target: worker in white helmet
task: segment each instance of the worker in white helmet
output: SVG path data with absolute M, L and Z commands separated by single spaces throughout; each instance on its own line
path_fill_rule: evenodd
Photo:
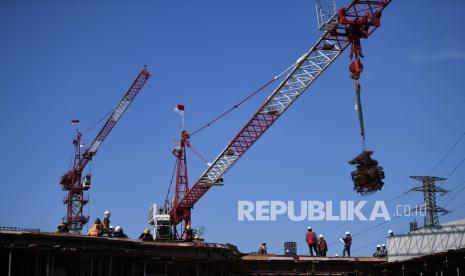
M 117 238 L 128 238 L 126 234 L 124 232 L 121 226 L 116 226 L 115 228 L 114 237 Z
M 349 231 L 348 230 L 345 234 L 345 237 L 342 237 L 341 240 L 343 241 L 344 245 L 343 253 L 343 257 L 345 257 L 345 253 L 347 253 L 348 257 L 350 257 L 350 250 L 352 243 L 352 239 L 351 235 Z
M 386 246 L 387 245 L 383 244 L 382 243 L 379 255 L 379 257 L 383 257 L 383 258 L 387 256 L 387 251 Z
M 107 210 L 104 212 L 103 223 L 104 231 L 109 232 L 110 228 L 110 218 L 111 214 L 109 210 Z
M 391 230 L 388 230 L 388 237 L 390 237 L 394 236 L 393 230 L 389 229 Z
M 374 252 L 373 257 L 380 257 L 381 245 L 379 244 L 377 244 L 375 254 Z
M 313 256 L 313 250 L 315 250 L 315 254 L 318 255 L 317 241 L 317 237 L 311 226 L 308 226 L 307 228 L 306 237 L 306 241 L 308 245 L 309 249 L 310 256 Z
M 328 250 L 328 246 L 326 240 L 324 238 L 323 234 L 319 234 L 318 245 L 318 254 L 319 256 L 323 256 L 325 257 Z

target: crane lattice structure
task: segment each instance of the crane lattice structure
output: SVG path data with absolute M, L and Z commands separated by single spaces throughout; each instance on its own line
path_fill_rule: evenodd
M 108 135 L 115 126 L 123 114 L 138 94 L 150 76 L 148 69 L 143 69 L 138 75 L 122 99 L 114 109 L 106 122 L 89 147 L 85 150 L 81 149 L 82 145 L 81 140 L 82 134 L 78 130 L 73 142 L 75 148 L 72 168 L 67 171 L 59 180 L 63 190 L 69 192 L 63 201 L 67 208 L 67 212 L 66 219 L 70 226 L 70 231 L 80 233 L 83 227 L 88 222 L 89 217 L 84 215 L 83 208 L 88 202 L 89 198 L 83 193 L 90 188 L 90 175 L 83 176 L 82 174 L 86 166 L 92 158 L 97 152 L 97 151 Z
M 299 58 L 290 72 L 266 100 L 265 102 L 206 170 L 191 188 L 183 190 L 184 196 L 175 202 L 170 211 L 171 224 L 176 225 L 191 221 L 191 210 L 203 195 L 213 186 L 217 185 L 222 180 L 223 176 L 252 146 L 273 124 L 307 89 L 344 51 L 348 47 L 357 42 L 357 46 L 360 46 L 354 37 L 355 29 L 363 27 L 364 38 L 368 38 L 381 24 L 380 20 L 382 12 L 392 0 L 353 0 L 348 6 L 340 10 L 329 22 L 338 22 L 326 29 L 323 35 L 309 51 Z
M 436 186 L 436 181 L 443 181 L 447 179 L 445 178 L 433 176 L 410 176 L 410 178 L 417 180 L 422 181 L 422 186 L 417 187 L 410 189 L 413 191 L 423 192 L 424 198 L 424 205 L 414 209 L 416 211 L 420 211 L 425 213 L 424 222 L 424 227 L 429 227 L 434 226 L 439 224 L 438 213 L 443 215 L 448 213 L 449 211 L 437 205 L 436 200 L 436 193 L 446 194 L 448 191 L 440 187 Z

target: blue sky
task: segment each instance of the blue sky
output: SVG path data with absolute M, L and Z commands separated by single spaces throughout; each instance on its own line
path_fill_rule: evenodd
M 79 117 L 82 129 L 87 129 L 116 105 L 139 71 L 147 64 L 153 76 L 105 142 L 92 162 L 93 185 L 87 211 L 92 218 L 102 215 L 105 208 L 112 211 L 112 223 L 123 227 L 130 236 L 136 237 L 146 225 L 147 211 L 151 204 L 164 202 L 174 160 L 170 149 L 178 134 L 179 116 L 172 110 L 178 102 L 186 105 L 186 129 L 194 130 L 225 110 L 290 65 L 314 44 L 321 34 L 317 31 L 314 1 L 242 1 L 137 1 L 130 3 L 103 1 L 47 1 L 35 2 L 3 1 L 0 5 L 0 78 L 2 98 L 0 105 L 1 179 L 0 226 L 38 227 L 45 231 L 52 231 L 65 213 L 58 179 L 68 167 L 72 151 L 73 128 L 68 121 Z M 205 225 L 207 241 L 233 243 L 245 252 L 256 250 L 260 241 L 268 241 L 269 251 L 281 253 L 284 241 L 297 241 L 300 254 L 307 252 L 304 237 L 306 227 L 311 224 L 318 233 L 325 234 L 330 245 L 329 254 L 341 253 L 339 238 L 347 229 L 355 234 L 375 226 L 381 222 L 292 222 L 284 217 L 274 222 L 237 222 L 237 200 L 278 200 L 367 200 L 371 205 L 377 200 L 388 200 L 418 184 L 407 176 L 428 174 L 465 130 L 465 101 L 463 75 L 465 59 L 462 12 L 465 8 L 465 2 L 456 0 L 443 1 L 440 9 L 435 1 L 394 1 L 384 13 L 381 28 L 367 41 L 363 41 L 365 71 L 361 79 L 368 145 L 386 172 L 385 186 L 380 193 L 364 198 L 353 192 L 348 161 L 360 152 L 360 139 L 353 99 L 353 84 L 348 75 L 348 52 L 338 59 L 225 176 L 225 186 L 210 190 L 193 209 L 193 225 Z M 194 148 L 212 161 L 273 90 L 267 89 L 217 124 L 191 138 Z M 354 237 L 353 255 L 370 255 L 375 245 L 382 242 L 388 228 L 400 233 L 407 231 L 409 218 L 400 218 Z M 465 201 L 465 192 L 459 193 L 465 179 L 465 165 L 461 165 L 442 187 L 454 188 L 454 194 L 437 199 L 443 206 L 456 195 L 446 208 L 453 209 Z M 465 141 L 461 142 L 432 174 L 446 177 L 464 157 Z M 194 182 L 207 166 L 190 152 L 188 157 L 190 182 Z M 410 193 L 387 205 L 394 212 L 396 204 L 414 204 L 422 202 L 422 194 Z M 465 217 L 465 208 L 460 208 L 440 220 L 447 221 Z M 97 128 L 86 135 L 85 139 L 89 144 L 96 133 Z

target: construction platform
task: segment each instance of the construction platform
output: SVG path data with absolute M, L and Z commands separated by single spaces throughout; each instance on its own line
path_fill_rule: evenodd
M 138 240 L 82 236 L 78 235 L 16 231 L 0 231 L 0 275 L 44 275 L 48 276 L 89 275 L 421 275 L 435 275 L 438 271 L 448 272 L 442 275 L 462 275 L 465 257 L 465 249 L 457 250 L 421 257 L 406 261 L 388 263 L 386 259 L 373 257 L 326 257 L 263 255 L 241 253 L 234 245 L 200 242 L 163 241 L 143 242 Z
M 384 263 L 384 259 L 373 258 L 313 257 L 305 257 L 301 256 L 289 257 L 270 255 L 250 255 L 241 253 L 234 245 L 200 242 L 163 241 L 143 242 L 138 240 L 83 236 L 67 234 L 41 233 L 6 231 L 0 231 L 0 275 L 35 275 L 214 275 L 329 275 L 375 275 L 381 270 L 373 265 Z

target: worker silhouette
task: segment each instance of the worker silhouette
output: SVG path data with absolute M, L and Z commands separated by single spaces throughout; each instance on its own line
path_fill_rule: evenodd
M 259 247 L 258 252 L 258 254 L 267 254 L 267 249 L 266 242 L 262 242 Z
M 345 234 L 345 237 L 341 238 L 342 242 L 343 240 L 344 246 L 343 253 L 343 257 L 345 257 L 346 252 L 349 258 L 351 254 L 350 251 L 350 250 L 352 243 L 352 239 L 351 235 L 349 231 L 348 230 Z
M 143 232 L 139 237 L 139 240 L 146 241 L 153 241 L 153 236 L 150 232 L 150 229 L 149 228 L 145 228 Z
M 317 237 L 315 232 L 313 231 L 311 226 L 307 227 L 306 237 L 306 241 L 308 245 L 310 254 L 311 256 L 315 256 L 313 254 L 313 250 L 314 250 L 316 255 L 318 255 L 317 241 Z
M 190 225 L 186 225 L 186 226 L 182 235 L 182 240 L 185 241 L 192 241 L 193 239 L 193 232 Z
M 318 244 L 318 255 L 321 256 L 325 257 L 327 253 L 328 249 L 328 246 L 326 240 L 324 238 L 323 234 L 321 234 L 319 235 Z

